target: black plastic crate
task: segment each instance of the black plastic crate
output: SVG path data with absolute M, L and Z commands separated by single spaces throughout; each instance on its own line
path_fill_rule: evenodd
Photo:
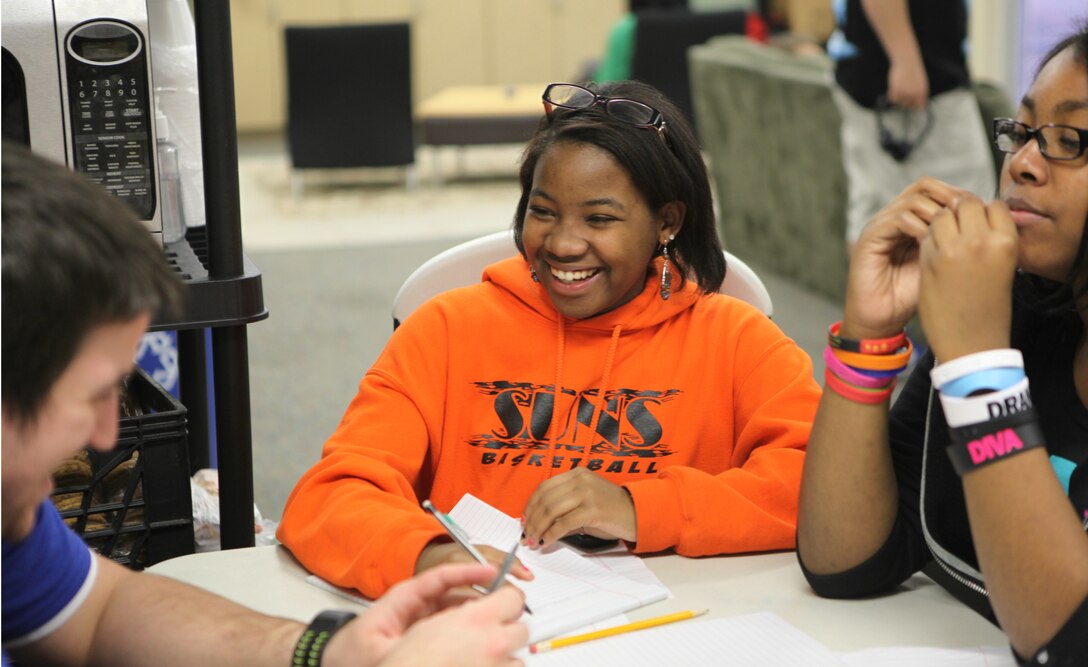
M 167 559 L 194 552 L 194 540 L 187 446 L 186 409 L 142 370 L 138 369 L 128 378 L 126 406 L 135 406 L 134 414 L 120 417 L 117 447 L 106 453 L 85 449 L 55 472 L 56 488 L 52 497 L 63 519 L 97 552 L 133 569 L 140 569 Z

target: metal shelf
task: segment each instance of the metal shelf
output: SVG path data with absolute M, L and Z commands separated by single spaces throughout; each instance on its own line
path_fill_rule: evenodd
M 167 246 L 167 250 L 190 290 L 186 314 L 177 321 L 155 321 L 153 329 L 178 329 L 181 401 L 188 409 L 192 467 L 205 467 L 209 454 L 207 351 L 202 330 L 210 328 L 212 340 L 212 375 L 220 489 L 221 545 L 223 549 L 254 546 L 252 442 L 249 384 L 247 324 L 266 318 L 260 272 L 242 254 L 230 8 L 228 0 L 207 0 L 193 4 L 200 106 L 206 227 L 189 231 L 185 240 Z
M 208 235 L 206 227 L 189 228 L 186 239 L 166 245 L 167 257 L 185 283 L 189 291 L 185 314 L 177 320 L 155 320 L 150 330 L 178 330 L 217 327 L 252 323 L 268 318 L 268 312 L 264 305 L 261 274 L 250 260 L 243 255 L 243 270 L 240 276 L 212 279 L 208 270 Z

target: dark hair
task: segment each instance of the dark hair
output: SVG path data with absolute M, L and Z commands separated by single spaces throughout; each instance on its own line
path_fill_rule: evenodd
M 682 227 L 669 247 L 670 257 L 677 265 L 681 279 L 690 274 L 705 293 L 718 291 L 726 272 L 723 252 L 717 236 L 709 178 L 693 129 L 680 110 L 654 87 L 635 80 L 585 85 L 600 96 L 634 99 L 660 111 L 666 123 L 666 141 L 662 141 L 653 130 L 638 127 L 614 119 L 599 105 L 576 111 L 559 111 L 544 119 L 523 153 L 519 176 L 522 193 L 514 219 L 515 240 L 520 251 L 524 253 L 521 237 L 535 169 L 541 157 L 553 146 L 562 142 L 586 143 L 606 151 L 624 168 L 651 210 L 656 213 L 664 204 L 680 200 L 686 208 Z
M 95 327 L 128 320 L 146 312 L 178 312 L 183 298 L 183 287 L 167 264 L 162 250 L 125 204 L 96 185 L 60 165 L 34 155 L 20 145 L 5 141 L 2 146 L 2 236 L 2 396 L 5 415 L 18 421 L 33 421 L 55 382 L 73 360 L 83 339 Z
M 1069 274 L 1064 282 L 1058 283 L 1033 275 L 1026 275 L 1027 289 L 1026 293 L 1036 306 L 1052 313 L 1066 312 L 1077 313 L 1079 303 L 1088 297 L 1088 235 L 1088 214 L 1084 225 L 1074 262 Z M 1036 79 L 1044 67 L 1058 55 L 1070 48 L 1075 61 L 1088 71 L 1088 19 L 1085 19 L 1076 31 L 1059 42 L 1044 56 L 1035 72 Z M 1081 286 L 1076 286 L 1077 280 L 1081 280 Z

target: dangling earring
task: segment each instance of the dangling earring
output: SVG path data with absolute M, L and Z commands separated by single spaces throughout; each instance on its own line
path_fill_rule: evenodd
M 534 283 L 539 283 L 539 279 L 534 267 L 530 267 L 530 272 L 531 278 Z
M 668 252 L 668 244 L 675 239 L 675 235 L 670 235 L 668 239 L 663 246 L 662 253 L 664 259 L 662 267 L 660 293 L 662 300 L 668 300 L 671 295 L 671 274 L 669 268 L 670 262 Z

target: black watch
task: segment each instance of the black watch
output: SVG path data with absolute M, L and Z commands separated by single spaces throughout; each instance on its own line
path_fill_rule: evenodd
M 316 616 L 301 636 L 296 644 L 291 663 L 291 667 L 320 667 L 323 653 L 331 637 L 340 629 L 358 616 L 354 612 L 335 610 L 324 610 Z

